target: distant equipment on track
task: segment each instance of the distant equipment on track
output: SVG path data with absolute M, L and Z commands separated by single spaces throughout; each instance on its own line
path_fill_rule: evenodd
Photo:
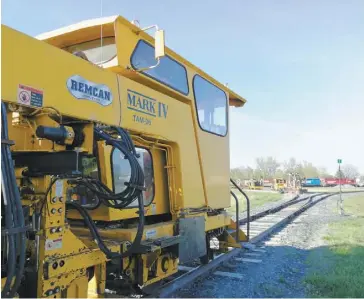
M 318 178 L 308 178 L 302 181 L 302 186 L 305 187 L 317 187 L 322 186 L 321 184 L 321 180 Z
M 302 181 L 302 186 L 305 187 L 333 187 L 341 184 L 342 185 L 349 185 L 356 186 L 357 184 L 355 179 L 341 178 L 342 179 L 336 178 L 307 178 Z
M 259 180 L 251 179 L 253 180 L 249 180 L 247 184 L 248 188 L 248 189 L 253 190 L 263 190 L 264 186 L 263 184 L 263 180 Z
M 287 188 L 287 181 L 285 179 L 279 178 L 278 179 L 274 179 L 273 182 L 272 189 L 276 191 L 278 191 L 282 193 L 284 193 L 286 188 Z
M 341 184 L 342 185 L 349 185 L 356 186 L 356 181 L 355 179 L 341 178 L 342 179 L 336 178 L 323 178 L 325 179 L 321 179 L 321 186 L 327 187 L 331 187 L 336 186 Z

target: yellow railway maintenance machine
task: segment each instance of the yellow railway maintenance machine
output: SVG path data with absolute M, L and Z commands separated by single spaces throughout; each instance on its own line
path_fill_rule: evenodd
M 260 181 L 253 179 L 248 182 L 248 189 L 253 190 L 263 190 L 264 188 L 263 183 L 260 179 Z
M 285 179 L 278 178 L 280 179 L 274 179 L 273 182 L 272 189 L 276 191 L 278 191 L 282 193 L 284 193 L 285 190 L 287 186 L 286 182 L 287 183 Z
M 24 297 L 104 297 L 106 288 L 120 292 L 148 286 L 177 272 L 178 264 L 199 258 L 205 263 L 211 258 L 210 239 L 218 237 L 220 250 L 240 246 L 230 229 L 235 227 L 225 209 L 230 207 L 228 106 L 243 107 L 245 100 L 169 49 L 164 47 L 164 33 L 155 26 L 141 28 L 118 16 L 87 21 L 44 34 L 36 39 L 2 25 L 2 256 L 2 295 L 6 297 L 17 295 Z M 156 28 L 154 39 L 145 30 Z M 239 231 L 240 241 L 246 240 L 244 233 Z

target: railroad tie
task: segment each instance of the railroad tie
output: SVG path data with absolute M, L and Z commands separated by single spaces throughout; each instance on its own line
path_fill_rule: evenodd
M 263 261 L 259 259 L 245 258 L 235 258 L 236 261 L 238 261 L 250 263 L 260 263 Z
M 244 253 L 244 256 L 258 257 L 262 255 L 260 253 L 256 253 L 252 252 L 253 253 L 249 252 L 246 252 L 248 253 Z
M 241 279 L 245 278 L 243 277 L 245 276 L 239 273 L 228 272 L 222 271 L 216 271 L 212 273 L 213 275 L 227 277 Z M 196 268 L 185 266 L 181 266 L 181 265 L 177 268 L 181 271 L 188 272 L 193 270 Z

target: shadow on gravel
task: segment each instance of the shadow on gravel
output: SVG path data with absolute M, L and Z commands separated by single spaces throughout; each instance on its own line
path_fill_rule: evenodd
M 255 262 L 243 262 L 235 260 L 230 260 L 228 265 L 219 267 L 217 271 L 242 274 L 242 278 L 235 278 L 219 276 L 213 274 L 182 289 L 172 297 L 177 298 L 217 298 L 249 297 L 254 298 L 279 298 L 331 297 L 348 297 L 355 298 L 364 296 L 364 285 L 362 280 L 364 276 L 364 247 L 342 244 L 334 247 L 323 246 L 305 250 L 289 246 L 267 246 L 264 253 L 256 253 L 252 256 L 245 254 L 253 252 L 243 252 L 237 257 L 255 259 Z

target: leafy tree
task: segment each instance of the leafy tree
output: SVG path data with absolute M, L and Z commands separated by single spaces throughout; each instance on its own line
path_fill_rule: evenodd
M 264 178 L 265 177 L 263 171 L 262 171 L 258 169 L 254 169 L 253 172 L 253 178 L 258 179 L 262 178 L 262 177 Z
M 319 175 L 319 173 L 317 169 L 312 163 L 305 161 L 303 161 L 302 169 L 303 175 L 303 176 L 307 178 L 318 177 Z
M 235 180 L 240 179 L 241 175 L 241 171 L 240 168 L 234 168 L 230 170 L 230 177 Z
M 286 173 L 281 169 L 277 169 L 277 170 L 274 175 L 273 177 L 276 178 L 282 178 L 286 177 Z
M 262 176 L 265 178 L 273 178 L 277 170 L 280 165 L 276 160 L 276 159 L 270 156 L 265 158 L 263 157 L 261 157 L 256 159 L 257 169 L 261 175 Z
M 322 167 L 318 168 L 319 177 L 326 178 L 331 178 L 335 177 L 333 175 L 328 173 L 327 169 L 325 167 Z
M 254 170 L 250 167 L 237 167 L 239 168 L 234 168 L 230 170 L 230 176 L 234 179 L 236 180 L 239 179 L 241 180 L 252 179 L 254 175 Z
M 295 158 L 292 157 L 287 161 L 283 163 L 283 168 L 286 176 L 289 176 L 289 174 L 297 174 L 301 177 L 304 177 L 303 167 L 302 164 L 297 162 Z
M 247 178 L 250 179 L 254 178 L 254 171 L 251 167 L 247 166 L 245 170 Z
M 343 173 L 345 178 L 354 179 L 356 179 L 360 174 L 357 167 L 351 164 L 344 164 L 341 168 L 341 169 Z
M 291 157 L 289 160 L 284 162 L 283 165 L 284 172 L 288 174 L 289 173 L 296 172 L 297 166 L 298 166 L 295 158 Z

